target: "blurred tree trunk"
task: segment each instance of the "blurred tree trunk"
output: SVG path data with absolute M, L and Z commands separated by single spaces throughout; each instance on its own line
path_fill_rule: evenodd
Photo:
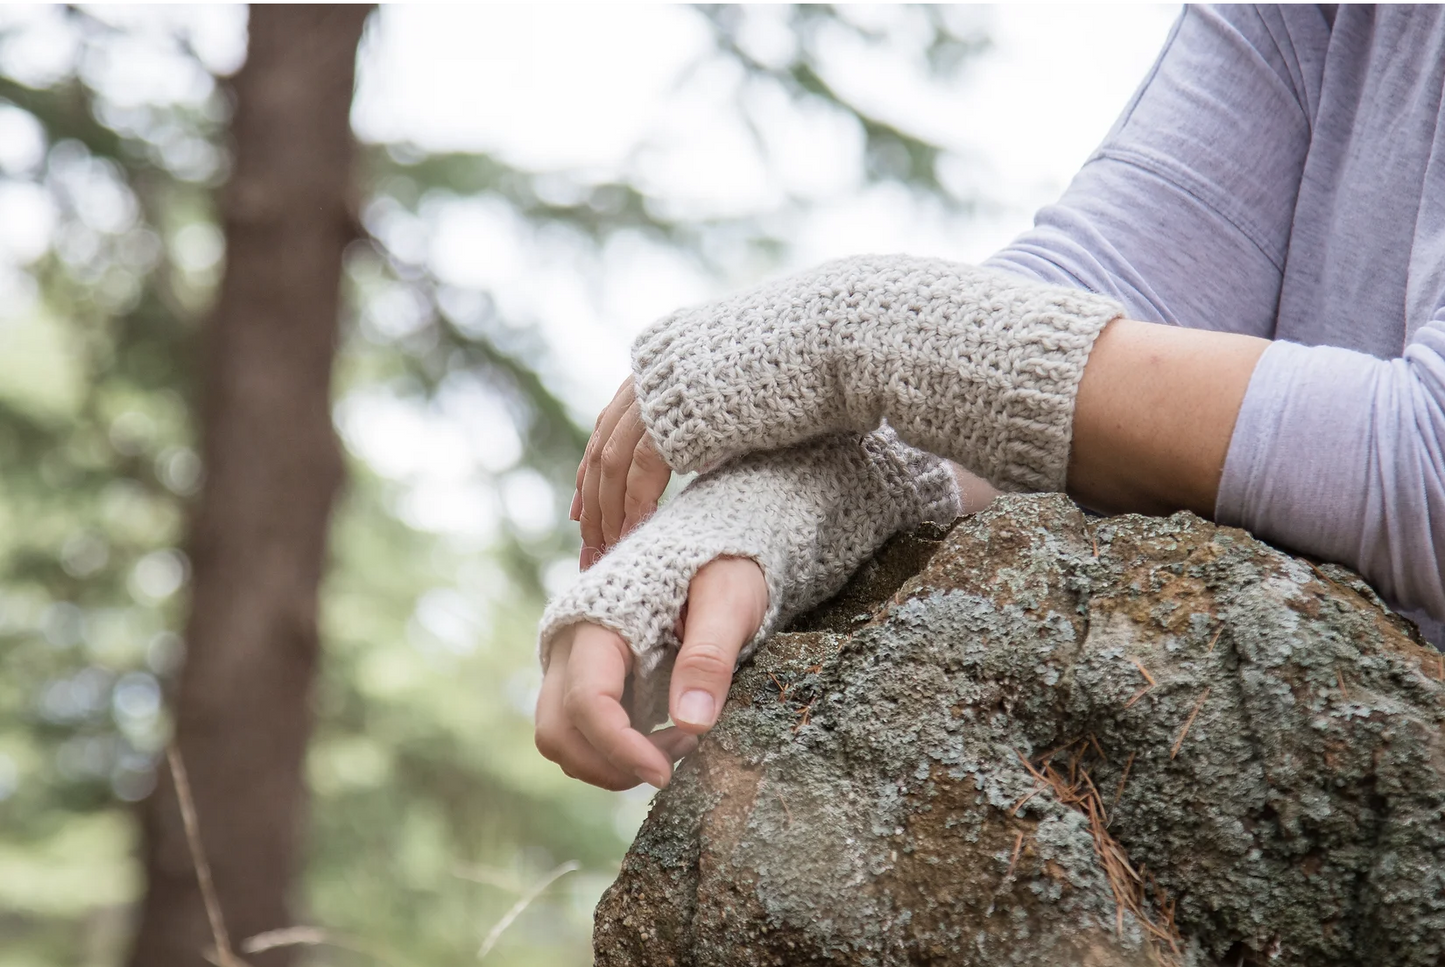
M 222 203 L 227 249 L 226 270 L 199 364 L 201 438 L 206 475 L 190 537 L 193 575 L 186 658 L 175 702 L 177 743 L 191 777 L 201 834 L 232 941 L 291 924 L 288 899 L 297 870 L 306 817 L 303 772 L 312 719 L 310 700 L 318 653 L 317 604 L 331 506 L 344 474 L 331 420 L 330 377 L 337 343 L 343 249 L 353 237 L 353 139 L 349 124 L 357 46 L 369 6 L 253 6 L 247 62 L 234 79 L 233 174 Z M 156 791 L 142 807 L 147 890 L 130 963 L 136 967 L 193 967 L 213 944 L 170 776 L 163 771 Z M 285 950 L 251 958 L 254 964 L 282 964 Z

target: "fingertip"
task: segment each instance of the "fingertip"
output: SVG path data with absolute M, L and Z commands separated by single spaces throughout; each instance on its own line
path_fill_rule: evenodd
M 672 765 L 676 758 L 670 752 L 650 736 L 646 736 L 647 741 L 635 750 L 635 773 L 641 781 L 660 790 L 668 785 L 672 776 Z
M 718 703 L 712 694 L 702 689 L 693 688 L 685 691 L 679 696 L 672 717 L 679 727 L 692 734 L 697 734 L 710 729 L 716 720 Z
M 570 519 L 574 521 L 580 521 L 582 502 L 582 494 L 579 487 L 574 493 L 569 513 Z
M 649 740 L 669 761 L 674 763 L 696 751 L 700 744 L 699 738 L 675 726 L 648 735 Z

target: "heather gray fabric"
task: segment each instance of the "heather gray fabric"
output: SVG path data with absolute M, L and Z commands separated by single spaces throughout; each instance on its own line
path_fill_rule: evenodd
M 1436 645 L 1445 643 L 1445 220 L 1445 10 L 1440 7 L 1338 6 L 1185 8 L 1157 63 L 1115 126 L 1058 203 L 1039 212 L 1034 227 L 986 264 L 1112 296 L 1138 319 L 1275 338 L 1251 380 L 1231 443 L 1215 516 L 1282 544 L 1354 567 L 1395 604 L 1413 615 Z

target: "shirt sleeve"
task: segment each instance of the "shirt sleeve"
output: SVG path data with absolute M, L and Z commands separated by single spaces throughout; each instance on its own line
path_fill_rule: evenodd
M 1324 48 L 1329 26 L 1317 10 L 1303 15 L 1251 7 L 1185 8 L 1156 63 L 1105 139 L 1058 202 L 1039 211 L 1034 226 L 986 264 L 1051 282 L 1082 287 L 1118 299 L 1135 319 L 1272 337 L 1297 193 L 1309 142 L 1319 71 L 1307 52 Z
M 1217 520 L 1242 526 L 1264 538 L 1356 569 L 1387 599 L 1419 620 L 1430 641 L 1445 643 L 1440 621 L 1445 618 L 1445 332 L 1445 322 L 1435 320 L 1420 329 L 1401 358 L 1388 361 L 1350 350 L 1275 342 L 1264 353 L 1254 372 L 1234 431 L 1216 503 Z
M 1131 316 L 1148 321 L 1274 337 L 1284 262 L 1315 111 L 1330 22 L 1323 11 L 1303 8 L 1189 7 L 1182 13 L 1154 67 L 1113 128 L 1058 202 L 1038 212 L 1034 227 L 989 260 L 992 267 L 1110 295 L 1122 302 Z M 1218 521 L 1244 526 L 1262 538 L 1357 569 L 1385 598 L 1417 619 L 1431 641 L 1445 637 L 1445 332 L 1445 319 L 1421 328 L 1401 358 L 1388 361 L 1344 349 L 1276 342 L 1264 353 L 1253 375 L 1233 434 L 1215 510 Z

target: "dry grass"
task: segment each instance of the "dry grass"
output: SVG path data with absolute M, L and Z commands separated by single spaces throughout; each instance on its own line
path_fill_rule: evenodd
M 172 744 L 166 751 L 167 760 L 174 782 L 188 847 L 212 934 L 213 948 L 203 952 L 204 959 L 218 967 L 251 967 L 248 963 L 237 955 L 231 944 L 222 909 L 215 890 L 209 863 L 200 838 L 198 818 L 186 768 L 178 749 Z M 328 946 L 363 954 L 389 967 L 395 967 L 400 963 L 394 956 L 347 937 L 313 926 L 298 925 L 264 932 L 242 940 L 241 949 L 250 954 L 291 946 Z M 569 861 L 551 871 L 537 883 L 524 891 L 517 901 L 486 934 L 477 953 L 477 961 L 485 959 L 508 928 L 543 892 L 564 875 L 580 868 L 578 863 Z
M 173 745 L 167 747 L 167 759 L 176 790 L 186 838 L 212 934 L 214 946 L 211 959 L 221 967 L 248 967 L 234 952 L 214 886 L 208 861 L 200 838 L 199 823 L 194 804 L 188 774 L 178 748 Z
M 559 866 L 550 872 L 540 881 L 520 897 L 517 901 L 501 918 L 484 939 L 478 951 L 477 960 L 483 960 L 489 954 L 503 933 L 528 906 L 550 886 L 561 877 L 580 868 L 576 861 L 570 861 Z

